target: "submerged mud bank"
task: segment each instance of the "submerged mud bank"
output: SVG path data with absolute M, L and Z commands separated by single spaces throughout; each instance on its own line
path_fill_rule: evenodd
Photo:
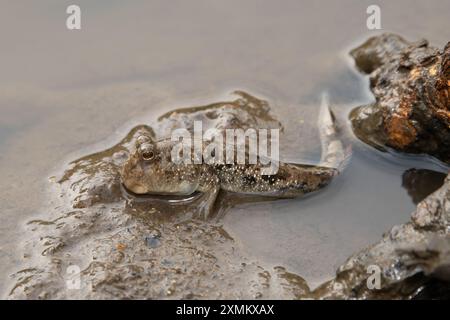
M 248 256 L 215 219 L 206 220 L 201 208 L 206 204 L 204 195 L 196 193 L 189 197 L 139 196 L 128 193 L 121 184 L 119 172 L 139 136 L 151 133 L 157 138 L 162 137 L 180 122 L 186 127 L 186 113 L 198 116 L 194 109 L 173 112 L 171 117 L 164 116 L 152 127 L 141 125 L 132 129 L 126 137 L 114 147 L 74 160 L 51 178 L 48 193 L 48 203 L 41 217 L 36 217 L 27 223 L 27 231 L 30 235 L 24 246 L 24 268 L 14 274 L 15 284 L 10 291 L 9 298 L 50 299 L 126 299 L 164 298 L 193 299 L 208 298 L 249 299 L 262 297 L 271 298 L 294 298 L 298 292 L 304 293 L 307 289 L 305 281 L 280 267 L 267 266 Z M 229 119 L 230 114 L 222 111 L 224 107 L 241 107 L 240 118 L 247 116 L 241 110 L 248 110 L 249 119 L 245 119 L 245 125 L 250 125 L 254 121 L 267 121 L 273 123 L 272 118 L 262 120 L 261 115 L 251 117 L 261 102 L 245 96 L 232 102 L 206 106 L 212 125 L 220 125 Z
M 205 200 L 200 193 L 186 199 L 169 199 L 162 197 L 129 195 L 121 186 L 118 172 L 141 132 L 153 132 L 149 126 L 136 126 L 120 143 L 106 150 L 83 157 L 72 162 L 49 180 L 48 203 L 42 214 L 27 223 L 26 231 L 29 235 L 24 245 L 23 268 L 12 275 L 15 283 L 11 288 L 8 297 L 14 299 L 223 299 L 378 298 L 420 298 L 438 292 L 440 297 L 445 297 L 448 278 L 450 176 L 445 181 L 444 186 L 420 202 L 409 223 L 395 227 L 378 243 L 353 256 L 339 269 L 335 278 L 314 290 L 310 289 L 301 274 L 292 273 L 282 266 L 267 263 L 249 255 L 221 224 L 221 217 L 227 208 L 242 201 L 251 202 L 259 199 L 231 200 L 225 196 L 219 203 L 222 208 L 220 214 L 207 218 L 199 212 Z M 421 200 L 428 191 L 414 190 L 414 178 L 431 174 L 411 171 L 404 175 L 404 182 L 415 197 Z M 382 271 L 380 289 L 370 289 L 367 285 L 370 266 L 377 266 Z M 443 182 L 439 175 L 436 184 Z
M 9 298 L 57 299 L 61 298 L 98 299 L 147 298 L 182 299 L 245 299 L 264 298 L 268 299 L 339 298 L 373 299 L 384 298 L 404 299 L 417 298 L 449 298 L 450 263 L 450 174 L 441 188 L 420 202 L 408 223 L 394 227 L 384 235 L 381 241 L 352 256 L 338 270 L 335 278 L 312 291 L 301 276 L 289 272 L 283 267 L 267 266 L 244 254 L 240 247 L 219 224 L 193 219 L 180 219 L 163 215 L 158 209 L 151 208 L 145 203 L 132 206 L 99 205 L 95 210 L 69 210 L 63 213 L 55 211 L 51 215 L 53 220 L 33 220 L 28 223 L 28 229 L 37 236 L 27 243 L 26 259 L 30 265 L 14 274 L 16 283 L 10 292 Z M 370 266 L 375 266 L 381 270 L 380 287 L 369 289 Z M 79 269 L 79 273 L 69 275 L 68 270 L 75 265 Z M 73 287 L 74 280 L 79 286 Z

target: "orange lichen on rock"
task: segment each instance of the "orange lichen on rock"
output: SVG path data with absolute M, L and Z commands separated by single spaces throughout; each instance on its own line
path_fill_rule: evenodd
M 389 139 L 389 144 L 393 147 L 400 148 L 404 148 L 414 142 L 416 138 L 417 132 L 415 128 L 410 124 L 409 120 L 396 114 L 393 115 L 393 116 L 387 119 L 386 124 L 387 131 Z
M 388 144 L 393 147 L 403 149 L 409 145 L 414 142 L 417 136 L 417 131 L 412 124 L 410 118 L 412 111 L 412 107 L 416 100 L 416 95 L 413 91 L 412 93 L 408 93 L 403 96 L 398 106 L 394 112 L 386 117 L 385 124 L 385 128 L 387 132 L 388 138 Z
M 371 38 L 359 47 L 351 51 L 359 70 L 370 75 L 370 85 L 376 99 L 376 103 L 354 109 L 350 114 L 354 133 L 362 140 L 382 150 L 391 148 L 401 152 L 420 154 L 428 154 L 450 164 L 450 41 L 441 51 L 428 45 L 428 41 L 409 42 L 398 36 L 390 33 Z

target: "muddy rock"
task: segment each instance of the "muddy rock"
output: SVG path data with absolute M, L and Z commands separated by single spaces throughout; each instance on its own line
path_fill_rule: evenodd
M 445 173 L 435 171 L 426 169 L 419 169 L 413 168 L 405 171 L 402 176 L 402 186 L 406 189 L 414 204 L 418 205 L 417 204 L 423 200 L 429 195 L 441 187 L 446 177 Z
M 395 226 L 383 236 L 382 240 L 352 256 L 338 269 L 336 278 L 324 284 L 313 292 L 316 298 L 371 299 L 385 299 L 392 298 L 396 299 L 411 298 L 441 298 L 450 297 L 450 175 L 449 173 L 442 187 L 418 204 L 416 211 L 412 213 L 411 221 L 403 225 Z M 378 283 L 376 273 L 380 275 Z
M 450 41 L 442 51 L 430 46 L 427 41 L 409 42 L 397 35 L 391 34 L 384 34 L 370 39 L 350 52 L 360 72 L 370 75 L 370 88 L 375 97 L 374 103 L 356 108 L 351 112 L 350 117 L 355 135 L 363 141 L 383 151 L 394 150 L 401 152 L 416 154 L 428 154 L 446 163 L 450 163 Z

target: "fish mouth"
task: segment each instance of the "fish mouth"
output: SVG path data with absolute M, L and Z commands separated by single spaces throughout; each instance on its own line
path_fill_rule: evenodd
M 190 193 L 162 191 L 163 192 L 153 192 L 149 191 L 141 185 L 133 185 L 133 188 L 129 188 L 125 183 L 122 183 L 122 189 L 127 193 L 137 198 L 145 199 L 154 198 L 164 199 L 171 200 L 175 200 L 190 199 L 196 196 L 200 192 L 195 191 Z

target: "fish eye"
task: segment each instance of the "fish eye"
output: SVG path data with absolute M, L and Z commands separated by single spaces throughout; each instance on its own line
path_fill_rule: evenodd
M 153 145 L 146 143 L 142 145 L 141 145 L 139 149 L 139 153 L 140 153 L 143 160 L 145 161 L 149 161 L 154 159 L 155 155 L 155 153 Z
M 148 161 L 152 160 L 153 159 L 155 155 L 153 151 L 149 150 L 146 150 L 142 152 L 142 156 L 143 160 Z

